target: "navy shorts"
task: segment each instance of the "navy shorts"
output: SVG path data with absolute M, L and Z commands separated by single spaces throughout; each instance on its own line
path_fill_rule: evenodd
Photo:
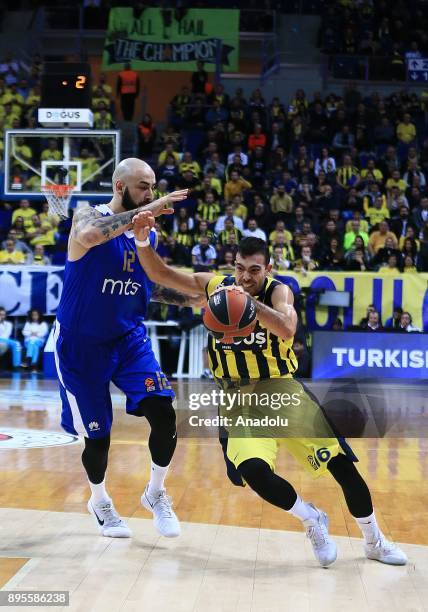
M 136 328 L 118 340 L 101 343 L 96 339 L 66 331 L 56 320 L 54 329 L 55 360 L 60 386 L 62 405 L 61 425 L 67 433 L 93 438 L 101 438 L 110 433 L 113 419 L 112 406 L 109 386 L 111 381 L 127 396 L 126 411 L 131 414 L 136 410 L 140 401 L 152 396 L 176 397 L 166 377 L 160 369 L 143 326 Z

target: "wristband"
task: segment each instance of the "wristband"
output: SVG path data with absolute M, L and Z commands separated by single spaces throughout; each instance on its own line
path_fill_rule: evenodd
M 147 237 L 144 241 L 140 241 L 135 238 L 134 237 L 135 244 L 136 246 L 144 248 L 145 247 L 147 247 L 151 245 L 149 237 Z

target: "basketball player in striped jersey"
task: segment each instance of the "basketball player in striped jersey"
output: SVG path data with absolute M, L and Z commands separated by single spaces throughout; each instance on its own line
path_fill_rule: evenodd
M 406 555 L 382 534 L 377 524 L 368 487 L 355 467 L 356 457 L 344 439 L 336 437 L 320 406 L 308 396 L 298 381 L 290 380 L 297 367 L 297 361 L 292 349 L 293 339 L 297 323 L 297 316 L 293 306 L 293 294 L 288 287 L 269 276 L 271 269 L 268 247 L 264 241 L 257 238 L 245 238 L 240 242 L 236 259 L 234 277 L 218 276 L 212 273 L 198 273 L 189 275 L 165 264 L 149 245 L 145 216 L 138 214 L 134 220 L 134 230 L 139 241 L 138 254 L 141 263 L 152 281 L 182 292 L 209 296 L 222 287 L 236 284 L 253 299 L 257 315 L 257 325 L 251 337 L 232 346 L 216 341 L 210 334 L 209 349 L 210 366 L 214 377 L 224 389 L 223 381 L 243 386 L 249 381 L 268 381 L 272 384 L 282 380 L 286 391 L 287 383 L 299 386 L 304 408 L 317 411 L 319 422 L 325 421 L 324 431 L 332 431 L 332 436 L 324 438 L 283 438 L 282 443 L 304 468 L 317 476 L 329 472 L 341 486 L 349 509 L 364 535 L 366 557 L 389 564 L 402 565 L 407 562 Z M 224 449 L 229 478 L 237 485 L 247 484 L 265 500 L 292 514 L 301 521 L 312 544 L 315 555 L 321 565 L 326 567 L 335 561 L 337 553 L 335 544 L 328 532 L 328 520 L 326 514 L 310 503 L 303 501 L 290 483 L 275 473 L 275 462 L 279 440 L 267 437 L 229 437 Z

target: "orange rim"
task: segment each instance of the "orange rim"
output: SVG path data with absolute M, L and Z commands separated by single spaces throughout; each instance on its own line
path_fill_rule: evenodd
M 52 184 L 48 185 L 45 185 L 41 186 L 41 190 L 48 193 L 51 193 L 58 196 L 64 196 L 66 195 L 74 189 L 74 185 L 56 184 Z

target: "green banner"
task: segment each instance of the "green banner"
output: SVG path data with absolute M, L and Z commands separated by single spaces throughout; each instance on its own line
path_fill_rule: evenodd
M 114 8 L 110 10 L 108 29 L 104 46 L 103 70 L 121 70 L 128 61 L 134 70 L 171 70 L 194 71 L 198 60 L 204 61 L 206 71 L 215 71 L 216 61 L 221 63 L 221 70 L 232 72 L 238 70 L 239 48 L 239 10 L 211 9 L 190 9 L 182 16 L 172 9 L 161 9 L 153 8 L 145 9 L 137 19 L 132 8 Z

